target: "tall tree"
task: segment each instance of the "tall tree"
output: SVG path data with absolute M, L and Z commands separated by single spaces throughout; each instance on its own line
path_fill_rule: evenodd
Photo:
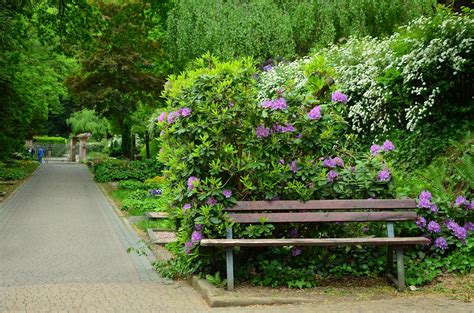
M 139 103 L 153 106 L 162 89 L 164 78 L 156 69 L 161 67 L 163 53 L 159 39 L 149 34 L 149 30 L 156 30 L 159 25 L 159 15 L 153 13 L 146 2 L 128 2 L 123 4 L 98 2 L 98 6 L 102 16 L 103 24 L 101 31 L 96 35 L 90 52 L 81 60 L 82 68 L 81 72 L 68 80 L 70 88 L 85 107 L 93 108 L 100 114 L 107 117 L 122 134 L 122 151 L 125 156 L 130 156 L 131 130 L 131 115 L 136 109 Z

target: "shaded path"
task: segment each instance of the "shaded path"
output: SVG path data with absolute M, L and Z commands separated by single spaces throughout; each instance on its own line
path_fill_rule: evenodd
M 127 309 L 123 305 L 124 300 L 135 307 L 143 300 L 141 294 L 149 296 L 161 289 L 161 296 L 157 294 L 154 302 L 163 296 L 171 298 L 167 306 L 183 305 L 173 298 L 188 297 L 187 301 L 194 303 L 201 308 L 205 308 L 205 302 L 186 285 L 175 284 L 160 278 L 154 271 L 147 257 L 127 253 L 126 249 L 137 244 L 141 239 L 121 221 L 110 204 L 95 184 L 84 165 L 51 162 L 41 166 L 28 181 L 24 184 L 0 206 L 0 310 L 42 309 L 67 309 L 91 307 L 92 303 L 97 303 L 97 307 Z M 36 296 L 43 293 L 51 295 L 39 302 Z M 185 289 L 190 297 L 175 291 Z M 175 293 L 167 294 L 168 289 Z M 69 299 L 74 300 L 67 305 Z M 122 305 L 117 307 L 114 303 Z

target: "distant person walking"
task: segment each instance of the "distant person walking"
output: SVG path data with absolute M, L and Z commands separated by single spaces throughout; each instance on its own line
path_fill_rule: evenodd
M 44 151 L 43 148 L 39 147 L 38 150 L 38 161 L 41 165 L 43 163 L 42 160 L 44 155 Z

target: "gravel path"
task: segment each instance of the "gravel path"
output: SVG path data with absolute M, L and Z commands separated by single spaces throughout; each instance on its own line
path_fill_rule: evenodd
M 0 312 L 295 312 L 474 312 L 471 304 L 442 299 L 424 298 L 390 299 L 383 300 L 333 303 L 322 303 L 307 305 L 251 307 L 245 308 L 224 308 L 210 309 L 199 295 L 186 283 L 168 281 L 159 277 L 153 270 L 150 264 L 151 256 L 140 256 L 125 252 L 128 247 L 136 247 L 140 239 L 116 214 L 113 208 L 98 188 L 83 165 L 50 162 L 41 166 L 28 181 L 0 205 Z

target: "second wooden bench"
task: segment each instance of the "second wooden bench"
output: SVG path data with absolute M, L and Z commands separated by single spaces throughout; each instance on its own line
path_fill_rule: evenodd
M 233 239 L 233 232 L 232 228 L 227 229 L 227 239 L 204 239 L 199 243 L 203 246 L 226 247 L 227 290 L 234 290 L 233 259 L 233 247 L 260 247 L 293 246 L 299 247 L 310 246 L 341 246 L 360 245 L 387 246 L 387 275 L 396 285 L 399 291 L 403 291 L 405 287 L 404 265 L 403 258 L 403 247 L 418 244 L 428 244 L 430 240 L 424 237 L 395 237 L 394 228 L 394 222 L 415 220 L 417 216 L 414 210 L 416 206 L 415 200 L 409 199 L 400 200 L 394 199 L 379 199 L 375 200 L 313 200 L 305 202 L 295 201 L 239 201 L 236 206 L 225 210 L 231 221 L 241 224 L 259 224 L 263 217 L 267 223 L 321 223 L 372 222 L 387 222 L 387 237 L 324 238 L 285 238 L 263 239 Z M 393 252 L 396 248 L 396 256 L 397 268 L 395 277 L 393 269 Z

